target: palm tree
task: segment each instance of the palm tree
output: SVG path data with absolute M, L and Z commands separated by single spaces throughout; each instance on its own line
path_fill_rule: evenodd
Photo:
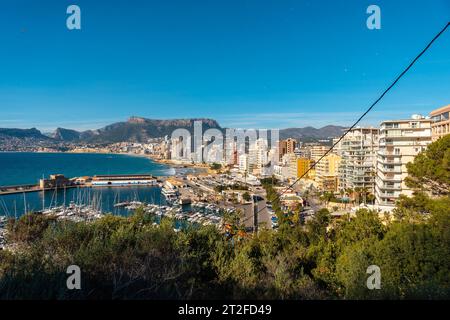
M 368 192 L 367 197 L 367 201 L 371 203 L 372 204 L 374 204 L 375 198 L 375 197 L 372 193 Z
M 363 203 L 366 204 L 367 199 L 367 195 L 369 192 L 368 188 L 366 187 L 362 187 L 360 192 L 362 196 L 363 200 Z
M 360 203 L 360 199 L 362 192 L 362 188 L 358 187 L 357 187 L 354 189 L 356 196 L 358 206 Z
M 329 202 L 333 199 L 334 196 L 332 192 L 324 192 L 321 197 L 322 199 L 322 201 L 324 201 L 326 206 L 328 207 Z
M 345 193 L 344 189 L 340 189 L 339 192 L 341 199 L 341 205 L 343 202 L 343 198 L 345 194 Z M 346 208 L 346 202 L 344 205 L 344 208 Z
M 352 188 L 346 188 L 345 190 L 347 195 L 349 198 L 353 198 L 353 194 L 354 192 Z

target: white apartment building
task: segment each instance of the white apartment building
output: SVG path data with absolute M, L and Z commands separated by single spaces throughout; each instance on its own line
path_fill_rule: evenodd
M 254 144 L 250 146 L 249 151 L 249 161 L 254 167 L 259 169 L 266 165 L 268 162 L 268 150 L 267 141 L 263 139 L 257 139 Z
M 239 155 L 239 161 L 238 159 L 239 166 L 239 170 L 240 172 L 244 172 L 249 171 L 249 156 L 248 158 L 247 154 L 241 154 L 243 155 Z
M 277 179 L 281 181 L 287 181 L 290 171 L 289 167 L 281 164 L 279 164 L 273 166 L 273 174 L 275 177 Z
M 288 167 L 286 179 L 296 179 L 297 177 L 297 156 L 293 153 L 288 153 L 282 157 L 285 162 L 287 167 Z
M 427 145 L 431 143 L 431 119 L 418 115 L 413 115 L 411 119 L 383 121 L 380 126 L 379 147 L 377 158 L 377 175 L 375 181 L 375 191 L 376 203 L 381 210 L 390 211 L 401 194 L 409 196 L 413 193 L 405 184 L 405 179 L 407 176 L 407 171 L 406 164 L 412 161 L 417 154 L 426 149 Z
M 330 148 L 330 147 L 323 145 L 315 145 L 310 147 L 310 155 L 311 159 L 316 161 L 326 153 Z
M 368 128 L 353 128 L 339 143 L 336 147 L 338 154 L 341 158 L 339 169 L 339 190 L 352 189 L 358 188 L 362 189 L 366 189 L 373 194 L 375 193 L 375 183 L 379 129 L 370 127 Z

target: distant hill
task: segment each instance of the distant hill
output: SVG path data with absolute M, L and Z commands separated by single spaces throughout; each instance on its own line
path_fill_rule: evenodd
M 344 127 L 331 125 L 328 125 L 318 129 L 313 127 L 297 128 L 289 128 L 280 130 L 280 138 L 283 139 L 292 138 L 306 142 L 329 139 L 335 137 L 340 137 L 343 133 Z
M 57 128 L 50 136 L 55 139 L 57 140 L 66 141 L 76 141 L 80 140 L 82 133 L 75 130 L 61 128 Z
M 0 138 L 7 139 L 7 138 L 32 139 L 46 140 L 50 140 L 51 138 L 42 134 L 40 131 L 35 128 L 28 129 L 8 128 L 0 128 Z

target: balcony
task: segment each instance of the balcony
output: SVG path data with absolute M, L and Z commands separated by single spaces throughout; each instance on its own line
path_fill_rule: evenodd
M 382 172 L 385 173 L 401 174 L 402 173 L 402 169 L 401 166 L 396 166 L 393 168 L 388 167 L 384 166 L 378 166 L 377 169 Z
M 400 182 L 403 180 L 401 174 L 387 173 L 382 172 L 384 171 L 378 170 L 377 173 L 378 177 L 382 180 L 384 181 L 388 181 L 395 182 L 393 181 Z
M 387 124 L 382 124 L 380 128 L 380 130 L 393 129 L 399 129 L 399 124 L 397 123 L 391 123 Z
M 380 191 L 379 193 L 378 191 L 378 195 L 381 197 L 388 198 L 398 198 L 400 196 L 400 192 L 384 192 Z
M 384 159 L 380 157 L 377 161 L 378 163 L 385 164 L 402 164 L 402 163 L 399 158 L 389 159 L 384 158 L 386 159 Z
M 378 202 L 379 205 L 391 206 L 395 205 L 395 203 L 396 199 L 380 199 Z
M 396 191 L 400 191 L 402 190 L 401 186 L 395 185 L 396 186 L 391 186 L 387 185 L 379 186 L 377 184 L 377 189 L 380 190 L 385 190 Z M 379 191 L 379 193 L 386 192 L 384 191 Z
M 381 156 L 388 156 L 401 157 L 402 154 L 401 153 L 397 153 L 393 151 L 383 150 L 380 149 L 378 152 L 378 155 Z

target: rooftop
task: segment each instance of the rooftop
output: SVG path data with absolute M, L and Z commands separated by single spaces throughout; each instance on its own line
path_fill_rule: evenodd
M 438 115 L 445 112 L 450 112 L 450 103 L 449 105 L 436 109 L 430 112 L 430 116 L 433 116 Z

